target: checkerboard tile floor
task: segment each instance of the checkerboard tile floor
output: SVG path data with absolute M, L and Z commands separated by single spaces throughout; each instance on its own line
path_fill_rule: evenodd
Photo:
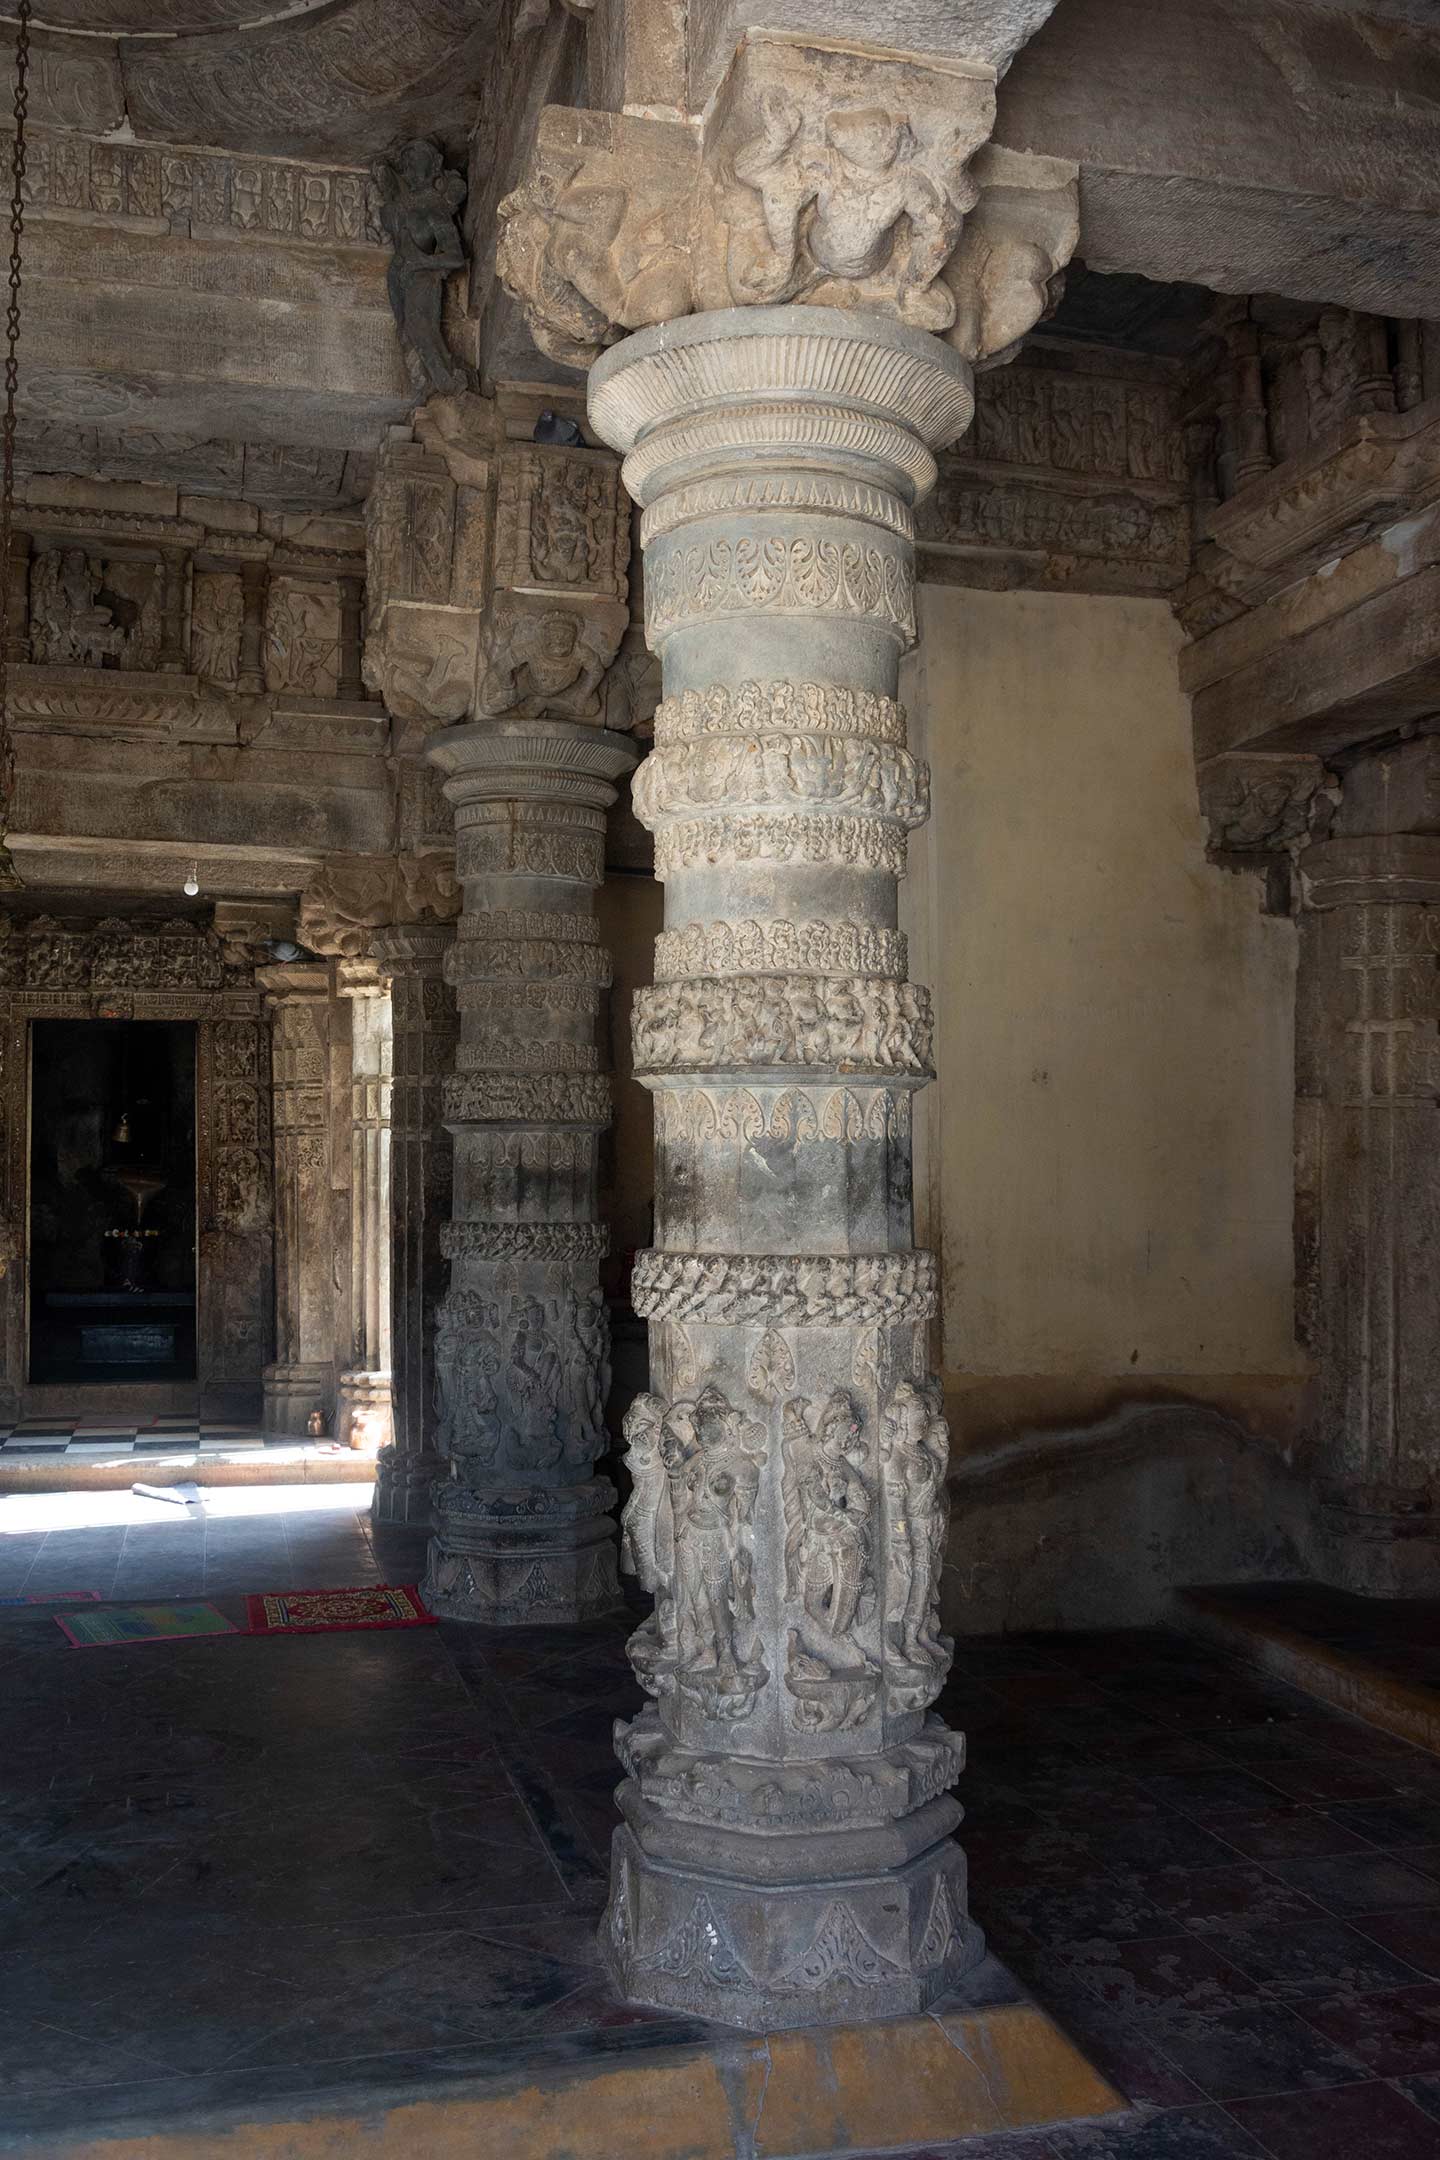
M 0 1450 L 8 1457 L 23 1455 L 59 1455 L 104 1458 L 125 1454 L 225 1454 L 272 1445 L 294 1447 L 298 1444 L 293 1437 L 278 1436 L 268 1441 L 265 1435 L 250 1425 L 196 1420 L 194 1416 L 161 1416 L 142 1421 L 54 1415 L 23 1420 L 8 1428 L 0 1427 Z

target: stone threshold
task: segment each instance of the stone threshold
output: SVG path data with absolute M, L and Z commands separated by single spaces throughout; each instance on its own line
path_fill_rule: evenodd
M 892 2151 L 1118 2113 L 1127 2106 L 1057 2026 L 992 1958 L 976 1978 L 1008 1999 L 967 2004 L 960 1996 L 933 2012 L 864 2026 L 789 2030 L 751 2036 L 712 2027 L 713 2037 L 585 2055 L 561 2042 L 549 2043 L 485 2080 L 426 2080 L 426 2090 L 343 2086 L 248 2110 L 239 2106 L 165 2122 L 95 2124 L 99 2094 L 85 2095 L 89 2123 L 77 2134 L 36 2133 L 5 2141 L 4 2150 L 38 2160 L 194 2160 L 198 2152 L 222 2151 L 231 2160 L 325 2160 L 362 2151 L 366 2160 L 471 2160 L 491 2154 L 512 2160 L 768 2160 Z
M 1280 1611 L 1269 1610 L 1246 1588 L 1198 1587 L 1177 1592 L 1176 1619 L 1182 1627 L 1231 1651 L 1251 1666 L 1331 1706 L 1417 1746 L 1440 1754 L 1440 1691 L 1405 1679 L 1358 1651 L 1347 1649 L 1289 1622 Z
M 322 1454 L 311 1451 L 269 1448 L 225 1454 L 191 1456 L 169 1451 L 150 1455 L 126 1452 L 108 1460 L 89 1460 L 54 1454 L 9 1458 L 0 1450 L 0 1493 L 127 1490 L 137 1482 L 159 1485 L 190 1483 L 203 1487 L 373 1483 L 376 1475 L 373 1456 L 348 1450 Z

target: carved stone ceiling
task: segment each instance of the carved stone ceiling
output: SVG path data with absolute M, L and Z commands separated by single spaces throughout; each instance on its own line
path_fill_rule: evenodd
M 44 0 L 37 13 L 30 112 L 37 124 L 103 134 L 129 127 L 141 141 L 163 140 L 271 155 L 365 160 L 415 132 L 438 135 L 458 151 L 469 130 L 502 0 L 293 0 L 289 7 L 260 0 Z

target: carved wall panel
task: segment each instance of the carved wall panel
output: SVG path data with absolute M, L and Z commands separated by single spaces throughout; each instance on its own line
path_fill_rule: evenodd
M 377 184 L 368 171 L 137 144 L 114 144 L 69 134 L 30 133 L 27 137 L 26 200 L 30 215 L 54 211 L 92 211 L 108 217 L 187 219 L 192 231 L 214 230 L 346 246 L 383 246 Z M 9 132 L 0 135 L 4 155 L 9 158 Z

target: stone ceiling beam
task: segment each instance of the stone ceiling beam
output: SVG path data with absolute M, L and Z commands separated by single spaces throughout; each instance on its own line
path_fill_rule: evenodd
M 41 213 L 27 223 L 22 405 L 27 419 L 143 428 L 152 433 L 267 441 L 336 449 L 373 448 L 385 426 L 406 417 L 413 402 L 385 290 L 386 251 L 378 246 L 327 246 L 258 233 L 198 235 L 172 232 L 157 219 L 99 218 L 84 224 Z
M 1440 25 L 1426 31 L 1418 22 L 1217 0 L 1158 5 L 1155 0 L 1065 0 L 1018 58 L 999 89 L 996 142 L 1074 160 L 1080 165 L 1081 255 L 1090 268 L 1193 282 L 1227 293 L 1271 292 L 1401 317 L 1440 315 L 1440 259 L 1433 242 L 1440 210 Z

